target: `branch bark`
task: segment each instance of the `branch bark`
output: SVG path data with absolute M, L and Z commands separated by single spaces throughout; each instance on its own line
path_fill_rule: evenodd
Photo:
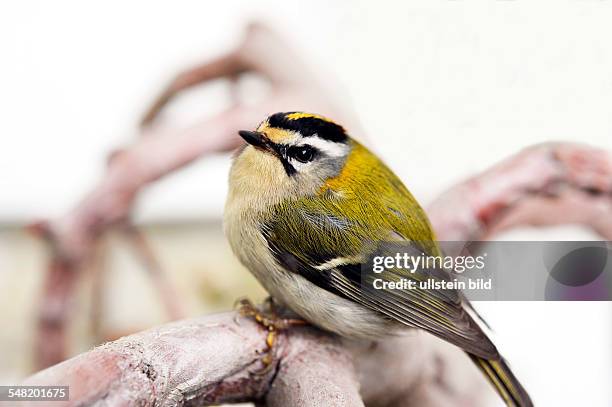
M 71 400 L 63 405 L 190 405 L 249 400 L 265 401 L 269 405 L 340 405 L 344 406 L 445 405 L 479 405 L 492 392 L 461 352 L 422 332 L 378 342 L 346 342 L 312 328 L 293 330 L 280 338 L 279 363 L 268 375 L 252 375 L 260 367 L 257 356 L 264 344 L 265 331 L 246 319 L 239 328 L 233 322 L 233 314 L 222 314 L 166 325 L 110 343 L 31 376 L 24 384 L 71 385 Z M 126 223 L 139 192 L 149 184 L 207 154 L 234 149 L 239 143 L 235 130 L 252 127 L 270 112 L 295 109 L 316 111 L 346 123 L 352 134 L 362 133 L 355 116 L 334 104 L 325 86 L 275 33 L 257 25 L 250 27 L 243 43 L 232 53 L 177 76 L 144 117 L 143 137 L 114 155 L 103 178 L 73 210 L 61 218 L 38 225 L 37 229 L 50 242 L 51 254 L 48 276 L 41 302 L 37 353 L 41 367 L 65 359 L 65 335 L 74 283 L 91 256 L 98 238 L 109 228 Z M 612 160 L 608 152 L 580 145 L 557 143 L 532 147 L 446 192 L 428 208 L 440 240 L 482 240 L 502 231 L 522 224 L 547 225 L 575 222 L 586 225 L 608 239 L 612 236 L 611 196 Z M 255 107 L 239 105 L 180 132 L 162 133 L 152 124 L 165 104 L 186 87 L 222 76 L 233 78 L 248 71 L 259 74 L 271 83 L 270 96 Z
M 461 399 L 475 406 L 482 387 L 477 372 L 468 363 L 455 363 L 463 355 L 430 336 L 416 333 L 381 343 L 345 341 L 311 327 L 297 328 L 280 335 L 274 368 L 262 374 L 261 352 L 265 349 L 266 331 L 250 319 L 235 320 L 235 313 L 223 313 L 169 324 L 111 342 L 31 376 L 22 385 L 67 385 L 70 389 L 70 401 L 53 404 L 59 406 L 100 405 L 119 406 L 198 406 L 245 401 L 260 401 L 269 406 L 362 406 L 366 403 L 380 406 L 405 405 L 407 399 L 418 405 L 439 405 L 441 399 L 449 406 Z
M 503 231 L 523 225 L 546 226 L 565 224 L 582 224 L 606 240 L 612 240 L 612 154 L 602 149 L 574 143 L 548 143 L 529 147 L 478 175 L 458 184 L 442 194 L 430 205 L 427 210 L 439 240 L 456 240 L 467 241 L 486 240 Z
M 249 320 L 243 320 L 240 326 L 235 324 L 233 314 L 227 313 L 163 326 L 110 343 L 30 377 L 24 384 L 71 385 L 71 400 L 64 405 L 98 404 L 103 405 L 157 405 L 178 406 L 201 405 L 249 400 L 261 401 L 271 406 L 283 405 L 378 406 L 414 405 L 425 406 L 480 405 L 492 394 L 484 381 L 459 350 L 421 332 L 377 342 L 357 342 L 342 340 L 311 327 L 292 330 L 279 338 L 278 363 L 273 370 L 263 375 L 254 374 L 261 369 L 258 352 L 263 350 L 266 332 Z M 483 239 L 508 228 L 527 224 L 546 225 L 570 223 L 584 224 L 608 238 L 612 201 L 612 155 L 602 150 L 575 144 L 554 143 L 529 148 L 446 192 L 430 206 L 430 215 L 441 239 Z
M 142 136 L 132 144 L 113 153 L 104 176 L 74 208 L 61 218 L 35 224 L 30 228 L 48 242 L 51 257 L 39 306 L 38 336 L 35 355 L 38 368 L 43 368 L 64 360 L 67 354 L 65 337 L 70 314 L 70 301 L 75 283 L 90 260 L 97 241 L 106 231 L 114 227 L 129 225 L 129 218 L 140 191 L 153 182 L 207 155 L 234 150 L 241 142 L 236 130 L 252 128 L 270 113 L 290 109 L 315 111 L 334 117 L 350 126 L 355 133 L 361 133 L 359 124 L 350 110 L 335 107 L 328 87 L 319 80 L 301 59 L 278 35 L 261 25 L 252 24 L 247 30 L 244 40 L 236 49 L 221 57 L 179 74 L 162 93 L 148 110 L 142 123 Z M 257 75 L 270 83 L 271 87 L 268 97 L 256 106 L 236 104 L 214 117 L 206 119 L 182 130 L 161 130 L 154 122 L 164 106 L 180 92 L 191 86 L 220 77 L 234 77 L 249 72 Z M 171 303 L 170 314 L 177 308 Z

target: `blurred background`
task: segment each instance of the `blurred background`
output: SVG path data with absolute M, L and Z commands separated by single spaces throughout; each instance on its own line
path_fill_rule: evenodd
M 48 256 L 44 242 L 23 228 L 35 220 L 57 218 L 71 209 L 103 175 L 108 154 L 117 147 L 128 145 L 138 136 L 137 124 L 149 103 L 178 70 L 220 55 L 238 45 L 250 20 L 262 21 L 281 35 L 306 62 L 337 87 L 336 97 L 357 115 L 370 143 L 424 205 L 450 186 L 529 145 L 549 140 L 577 141 L 612 150 L 612 3 L 587 1 L 405 2 L 326 1 L 128 2 L 24 1 L 0 3 L 0 320 L 0 384 L 13 384 L 33 370 L 32 351 L 37 308 Z M 221 224 L 230 154 L 207 157 L 153 184 L 140 195 L 134 217 L 180 296 L 187 317 L 230 308 L 236 297 L 264 298 L 264 291 L 233 257 L 223 235 Z M 501 347 L 539 406 L 612 406 L 612 354 L 611 307 L 609 303 L 486 302 L 476 305 L 495 330 Z M 104 255 L 105 283 L 98 340 L 144 329 L 169 319 L 154 286 L 122 235 L 110 234 L 105 239 Z M 231 105 L 228 80 L 221 79 L 189 92 L 164 112 L 166 125 L 179 126 L 221 111 Z M 71 355 L 95 346 L 90 330 L 92 276 L 80 278 L 70 329 Z M 586 240 L 598 237 L 583 228 L 569 227 L 538 229 L 524 228 L 503 234 L 499 239 L 536 240 Z M 265 84 L 247 80 L 240 88 L 246 98 L 265 92 Z

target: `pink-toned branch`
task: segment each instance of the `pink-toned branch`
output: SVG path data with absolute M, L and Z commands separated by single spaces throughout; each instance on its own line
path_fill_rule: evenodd
M 163 270 L 159 260 L 149 242 L 145 234 L 135 226 L 127 222 L 123 228 L 124 234 L 128 239 L 131 245 L 148 272 L 151 281 L 154 285 L 159 294 L 160 299 L 164 304 L 171 320 L 177 320 L 182 318 L 185 314 L 182 303 L 179 300 L 181 297 L 169 279 L 167 274 Z
M 488 391 L 485 382 L 460 352 L 422 333 L 377 343 L 344 342 L 309 327 L 281 335 L 278 367 L 264 376 L 250 374 L 258 369 L 257 351 L 262 349 L 265 332 L 248 320 L 236 326 L 230 313 L 171 324 L 119 340 L 41 372 L 26 380 L 27 384 L 69 384 L 73 395 L 69 405 L 88 404 L 98 401 L 120 406 L 140 401 L 144 404 L 185 405 L 264 399 L 270 405 L 361 405 L 360 396 L 367 405 L 478 405 Z M 347 125 L 353 134 L 362 133 L 353 114 L 335 104 L 323 84 L 276 34 L 256 24 L 248 29 L 244 42 L 227 55 L 179 75 L 150 108 L 143 121 L 143 137 L 114 154 L 102 179 L 76 207 L 61 218 L 37 225 L 37 230 L 50 242 L 51 258 L 40 310 L 38 353 L 41 367 L 65 358 L 65 333 L 75 281 L 90 260 L 99 237 L 110 227 L 126 225 L 139 191 L 160 178 L 208 154 L 234 149 L 239 143 L 235 130 L 252 127 L 269 113 L 282 110 L 308 110 L 326 114 Z M 428 211 L 440 240 L 486 239 L 501 231 L 524 224 L 543 225 L 580 222 L 608 239 L 612 234 L 611 197 L 612 161 L 608 152 L 581 145 L 558 143 L 531 147 L 450 190 L 431 204 Z M 256 106 L 236 105 L 214 117 L 183 130 L 163 133 L 154 124 L 163 107 L 179 92 L 198 83 L 224 76 L 234 79 L 245 72 L 257 73 L 272 85 L 269 96 Z
M 566 224 L 582 224 L 606 240 L 612 240 L 612 153 L 598 148 L 574 143 L 548 143 L 529 147 L 492 168 L 453 187 L 436 199 L 427 209 L 439 240 L 486 240 L 503 231 L 522 225 L 547 226 Z
M 90 259 L 97 240 L 110 228 L 127 224 L 138 195 L 146 186 L 202 157 L 219 152 L 230 151 L 240 144 L 237 130 L 252 128 L 268 114 L 280 110 L 295 109 L 316 111 L 344 120 L 358 130 L 358 125 L 351 113 L 333 106 L 329 92 L 307 68 L 305 64 L 278 35 L 262 26 L 254 24 L 248 28 L 243 42 L 233 51 L 224 56 L 178 75 L 162 93 L 145 115 L 141 138 L 112 154 L 105 174 L 86 196 L 70 211 L 60 218 L 36 224 L 32 229 L 49 242 L 50 257 L 47 276 L 40 302 L 37 348 L 35 352 L 38 367 L 42 368 L 63 360 L 67 355 L 65 335 L 70 314 L 69 304 L 75 282 Z M 220 77 L 229 77 L 235 80 L 236 75 L 247 72 L 254 73 L 270 83 L 271 87 L 268 97 L 256 106 L 236 105 L 219 114 L 181 130 L 160 130 L 153 121 L 165 105 L 179 92 L 190 86 Z M 179 306 L 168 300 L 165 289 L 161 292 L 169 307 L 169 313 L 176 316 Z M 144 258 L 150 265 L 151 255 Z M 151 270 L 153 276 L 160 276 L 155 270 Z
M 276 368 L 263 375 L 254 374 L 262 368 L 259 357 L 265 342 L 265 331 L 248 319 L 236 324 L 232 312 L 170 324 L 108 344 L 30 377 L 24 384 L 66 384 L 72 388 L 70 406 L 104 401 L 116 406 L 139 402 L 143 405 L 161 404 L 173 406 L 198 405 L 247 400 L 264 401 L 269 405 L 304 405 L 357 406 L 362 404 L 387 406 L 482 405 L 492 394 L 482 378 L 460 351 L 422 332 L 378 342 L 343 341 L 312 328 L 300 328 L 281 335 Z M 573 144 L 557 143 L 531 147 L 446 192 L 431 205 L 430 216 L 439 233 L 445 240 L 489 237 L 501 230 L 526 224 L 544 225 L 576 223 L 607 233 L 612 205 L 612 155 L 602 150 Z
M 250 319 L 241 319 L 236 322 L 234 313 L 225 313 L 172 323 L 108 343 L 29 377 L 21 384 L 28 385 L 64 385 L 70 387 L 70 401 L 53 403 L 59 407 L 102 404 L 116 406 L 199 406 L 246 401 L 264 402 L 267 406 L 363 406 L 364 402 L 371 406 L 418 405 L 479 405 L 487 391 L 486 384 L 462 353 L 425 334 L 414 334 L 381 342 L 346 342 L 311 327 L 297 328 L 281 335 L 276 350 L 277 361 L 271 370 L 263 370 L 260 353 L 265 350 L 266 331 Z

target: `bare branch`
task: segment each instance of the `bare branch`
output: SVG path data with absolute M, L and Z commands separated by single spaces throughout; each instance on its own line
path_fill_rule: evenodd
M 180 296 L 173 286 L 149 242 L 145 234 L 137 227 L 129 222 L 125 222 L 123 229 L 124 234 L 127 238 L 147 271 L 151 280 L 158 292 L 161 300 L 163 302 L 171 320 L 177 320 L 185 317 L 186 315 L 180 300 Z
M 65 356 L 65 332 L 70 313 L 67 307 L 75 282 L 91 255 L 96 242 L 107 230 L 128 220 L 138 194 L 146 186 L 202 157 L 219 152 L 229 151 L 237 147 L 241 141 L 236 130 L 252 128 L 271 112 L 294 109 L 315 111 L 338 118 L 359 132 L 357 120 L 347 109 L 334 106 L 329 90 L 319 82 L 282 39 L 264 26 L 252 23 L 239 47 L 224 57 L 180 74 L 160 96 L 145 116 L 143 132 L 147 137 L 140 138 L 133 144 L 113 153 L 105 175 L 72 210 L 62 217 L 48 222 L 41 222 L 31 228 L 48 240 L 51 254 L 47 277 L 40 303 L 38 343 L 36 353 L 38 367 L 42 368 L 63 360 Z M 178 93 L 201 82 L 222 76 L 231 77 L 249 71 L 271 82 L 272 88 L 269 97 L 255 107 L 237 105 L 213 117 L 182 130 L 163 131 L 151 125 L 160 110 Z
M 225 313 L 172 323 L 102 345 L 91 351 L 37 373 L 24 381 L 24 385 L 70 385 L 70 401 L 56 404 L 60 406 L 95 405 L 129 406 L 195 406 L 244 401 L 261 401 L 272 407 L 293 405 L 308 406 L 362 406 L 360 391 L 368 405 L 383 406 L 405 405 L 408 399 L 421 406 L 436 405 L 440 401 L 465 400 L 476 406 L 486 393 L 484 381 L 458 349 L 453 348 L 426 334 L 414 332 L 405 337 L 397 337 L 384 342 L 347 342 L 311 327 L 297 328 L 280 335 L 276 350 L 277 364 L 267 372 L 262 370 L 261 353 L 265 348 L 266 331 L 250 319 L 241 319 L 238 325 L 234 313 Z
M 427 210 L 440 240 L 485 240 L 505 230 L 523 225 L 544 226 L 566 224 L 581 224 L 591 229 L 605 239 L 612 240 L 612 154 L 604 150 L 574 143 L 549 143 L 530 147 L 476 176 L 448 190 L 433 202 Z
M 312 328 L 298 329 L 281 336 L 278 352 L 279 363 L 274 370 L 263 375 L 254 375 L 261 367 L 258 353 L 264 349 L 265 331 L 247 319 L 240 327 L 234 324 L 232 314 L 221 314 L 168 325 L 110 343 L 40 373 L 26 380 L 26 384 L 70 384 L 73 398 L 69 405 L 96 403 L 118 405 L 137 402 L 175 406 L 263 399 L 271 406 L 290 405 L 361 405 L 359 394 L 368 405 L 455 405 L 459 399 L 469 405 L 480 405 L 490 392 L 485 389 L 485 383 L 460 351 L 422 332 L 378 342 L 346 342 Z M 530 148 L 448 191 L 432 205 L 431 218 L 442 239 L 483 238 L 503 229 L 524 224 L 558 224 L 570 221 L 584 224 L 608 237 L 612 190 L 612 168 L 610 154 L 605 151 L 573 144 L 548 144 Z
M 461 352 L 421 332 L 381 342 L 346 342 L 312 328 L 298 329 L 280 337 L 278 366 L 264 375 L 253 374 L 261 368 L 257 353 L 265 345 L 265 332 L 248 320 L 236 327 L 232 314 L 221 314 L 167 325 L 115 341 L 27 378 L 26 384 L 70 384 L 72 400 L 64 405 L 92 404 L 107 405 L 202 405 L 245 400 L 264 400 L 269 405 L 320 405 L 357 406 L 365 403 L 372 406 L 481 404 L 490 390 Z M 234 149 L 240 141 L 235 132 L 240 128 L 250 128 L 272 111 L 307 110 L 329 115 L 346 124 L 353 134 L 360 134 L 359 123 L 351 112 L 334 104 L 328 90 L 280 38 L 262 26 L 252 25 L 240 47 L 217 60 L 187 71 L 172 81 L 145 115 L 143 134 L 148 135 L 113 155 L 104 177 L 74 209 L 59 219 L 37 225 L 37 229 L 50 243 L 52 257 L 41 303 L 38 344 L 39 364 L 44 367 L 65 358 L 65 332 L 75 280 L 92 255 L 97 240 L 108 228 L 126 223 L 139 192 L 149 184 L 205 155 Z M 612 237 L 611 194 L 612 166 L 609 152 L 573 144 L 548 144 L 530 148 L 448 191 L 430 206 L 430 216 L 440 240 L 481 240 L 508 228 L 524 224 L 542 225 L 575 222 L 585 224 L 606 238 Z M 214 78 L 235 77 L 246 72 L 258 74 L 273 85 L 269 97 L 255 107 L 237 105 L 186 130 L 163 133 L 152 125 L 165 105 L 184 89 Z
M 362 406 L 358 393 L 358 387 L 348 353 L 336 339 L 309 328 L 292 331 L 291 335 L 282 335 L 277 349 L 279 361 L 276 367 L 262 374 L 261 352 L 265 349 L 266 331 L 249 319 L 243 319 L 237 325 L 231 312 L 170 324 L 112 342 L 36 374 L 25 381 L 25 385 L 70 385 L 70 401 L 60 405 L 70 406 L 83 405 L 132 405 L 197 406 L 249 400 L 262 400 L 267 397 L 270 406 L 300 405 Z

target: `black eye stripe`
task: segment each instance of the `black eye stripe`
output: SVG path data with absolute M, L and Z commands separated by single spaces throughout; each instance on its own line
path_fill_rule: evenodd
M 281 162 L 285 171 L 288 176 L 292 176 L 297 173 L 296 169 L 289 163 L 287 153 L 288 147 L 287 145 L 271 143 L 271 145 L 275 152 L 278 158 Z
M 293 166 L 284 158 L 281 158 L 280 160 L 287 175 L 289 176 L 293 176 L 297 172 Z

